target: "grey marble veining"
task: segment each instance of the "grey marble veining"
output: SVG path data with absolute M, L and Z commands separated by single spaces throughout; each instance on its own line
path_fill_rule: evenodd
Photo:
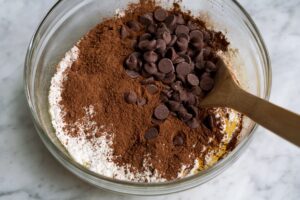
M 0 118 L 0 200 L 5 199 L 19 200 L 34 199 L 50 200 L 59 199 L 149 199 L 147 198 L 121 196 L 100 190 L 81 181 L 66 170 L 51 156 L 42 143 L 34 129 L 27 106 L 23 90 L 23 66 L 26 49 L 30 39 L 40 20 L 54 3 L 54 0 L 16 0 L 12 1 L 0 0 Z M 300 149 L 271 134 L 263 128 L 259 128 L 253 142 L 239 160 L 229 169 L 216 178 L 204 185 L 181 193 L 159 197 L 155 199 L 212 199 L 233 200 L 237 199 L 254 200 L 277 200 L 281 199 L 296 200 L 300 199 Z M 285 1 L 279 0 L 250 1 L 242 0 L 240 2 L 252 16 L 262 34 L 270 53 L 273 70 L 273 83 L 271 101 L 292 110 L 300 113 L 300 50 L 300 0 Z

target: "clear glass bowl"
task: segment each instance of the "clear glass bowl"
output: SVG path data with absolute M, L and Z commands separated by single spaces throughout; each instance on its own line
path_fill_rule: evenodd
M 139 0 L 61 0 L 56 3 L 48 13 L 39 26 L 30 43 L 26 57 L 24 78 L 25 80 L 25 90 L 29 106 L 31 110 L 35 126 L 42 140 L 51 153 L 69 170 L 82 179 L 100 188 L 112 191 L 123 193 L 141 195 L 154 195 L 172 193 L 188 189 L 204 183 L 211 179 L 232 164 L 244 150 L 252 137 L 255 129 L 255 124 L 249 119 L 244 119 L 244 127 L 241 139 L 238 145 L 234 150 L 212 167 L 195 175 L 175 181 L 163 183 L 136 183 L 116 180 L 111 178 L 105 177 L 90 171 L 74 161 L 68 154 L 56 137 L 55 132 L 52 126 L 49 113 L 48 96 L 50 81 L 56 70 L 56 65 L 64 56 L 65 52 L 69 50 L 84 34 L 104 18 L 113 16 L 117 8 L 124 9 L 131 2 L 136 2 Z M 224 32 L 231 44 L 231 47 L 239 51 L 231 51 L 234 56 L 231 60 L 232 66 L 243 87 L 252 93 L 266 99 L 269 97 L 271 80 L 271 69 L 268 54 L 262 39 L 253 21 L 243 8 L 236 1 L 230 0 L 184 0 L 180 3 L 184 10 L 190 10 L 193 15 L 202 15 L 214 29 L 219 30 Z M 159 3 L 165 8 L 172 6 L 173 1 L 165 1 Z

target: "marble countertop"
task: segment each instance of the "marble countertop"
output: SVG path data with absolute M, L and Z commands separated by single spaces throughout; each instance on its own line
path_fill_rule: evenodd
M 14 1 L 0 0 L 0 61 L 0 175 L 0 200 L 5 199 L 19 200 L 36 199 L 49 200 L 66 199 L 145 199 L 140 197 L 134 197 L 122 196 L 103 191 L 87 184 L 77 178 L 60 165 L 50 154 L 42 143 L 35 130 L 32 123 L 23 90 L 23 64 L 27 46 L 36 27 L 49 8 L 54 4 L 55 0 L 33 0 L 29 1 L 23 0 Z M 216 178 L 204 185 L 181 193 L 154 198 L 158 199 L 191 199 L 254 200 L 277 200 L 281 199 L 300 200 L 300 149 L 286 142 L 261 127 L 257 131 L 254 140 L 246 151 L 236 163 L 229 169 Z M 300 0 L 285 1 L 279 0 L 250 1 L 240 0 L 240 2 L 251 15 L 259 28 L 269 50 L 273 69 L 273 84 L 271 101 L 294 111 L 300 113 L 300 31 Z

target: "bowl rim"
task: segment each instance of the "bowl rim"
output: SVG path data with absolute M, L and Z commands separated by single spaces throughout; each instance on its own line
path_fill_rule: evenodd
M 125 194 L 133 194 L 130 192 L 125 192 L 126 190 L 135 188 L 140 190 L 143 189 L 165 189 L 166 186 L 175 189 L 175 185 L 180 187 L 176 191 L 183 191 L 197 186 L 210 180 L 222 172 L 229 166 L 233 164 L 241 154 L 236 152 L 238 151 L 245 150 L 253 138 L 255 131 L 257 128 L 257 124 L 254 124 L 250 130 L 250 134 L 245 137 L 237 146 L 234 150 L 228 153 L 225 158 L 222 159 L 212 166 L 194 175 L 171 181 L 155 183 L 141 183 L 115 179 L 101 175 L 86 168 L 69 157 L 58 148 L 52 141 L 45 132 L 46 132 L 40 122 L 32 101 L 30 91 L 30 81 L 28 80 L 31 70 L 31 63 L 33 52 L 35 51 L 34 46 L 44 23 L 58 6 L 68 0 L 60 0 L 54 4 L 40 22 L 32 37 L 28 46 L 25 58 L 24 72 L 23 77 L 25 94 L 27 101 L 34 123 L 34 125 L 40 137 L 47 148 L 56 159 L 72 173 L 89 183 L 107 190 Z M 263 61 L 265 68 L 265 72 L 264 76 L 266 85 L 266 91 L 263 97 L 264 99 L 269 100 L 272 82 L 272 73 L 271 64 L 268 51 L 260 33 L 255 23 L 245 9 L 235 0 L 231 0 L 231 1 L 241 14 L 244 15 L 252 27 L 255 41 L 262 55 Z M 94 182 L 88 181 L 85 175 L 87 175 L 91 178 L 101 179 L 107 183 L 115 184 L 128 187 L 120 191 L 99 186 Z M 192 186 L 184 187 L 180 184 L 191 182 L 194 181 L 198 181 L 200 182 Z M 159 191 L 153 195 L 174 193 L 174 191 Z M 78 169 L 81 174 L 74 173 Z M 200 176 L 205 181 L 199 181 L 199 180 Z M 147 192 L 143 195 L 149 195 Z M 136 192 L 132 193 L 136 195 Z

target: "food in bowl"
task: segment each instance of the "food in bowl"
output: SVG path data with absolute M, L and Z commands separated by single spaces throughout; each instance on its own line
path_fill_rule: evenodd
M 114 17 L 105 20 L 88 32 L 64 57 L 57 66 L 57 71 L 52 78 L 49 95 L 50 112 L 54 129 L 58 138 L 74 160 L 89 169 L 99 174 L 117 179 L 138 182 L 162 182 L 169 181 L 195 174 L 213 165 L 235 147 L 242 127 L 242 114 L 228 108 L 215 108 L 209 109 L 201 108 L 197 105 L 213 88 L 218 59 L 223 59 L 220 55 L 228 50 L 229 43 L 223 33 L 208 29 L 201 19 L 193 17 L 187 12 L 183 12 L 176 3 L 173 8 L 167 10 L 156 5 L 154 1 L 142 1 L 137 4 L 131 4 L 125 12 L 120 12 Z

